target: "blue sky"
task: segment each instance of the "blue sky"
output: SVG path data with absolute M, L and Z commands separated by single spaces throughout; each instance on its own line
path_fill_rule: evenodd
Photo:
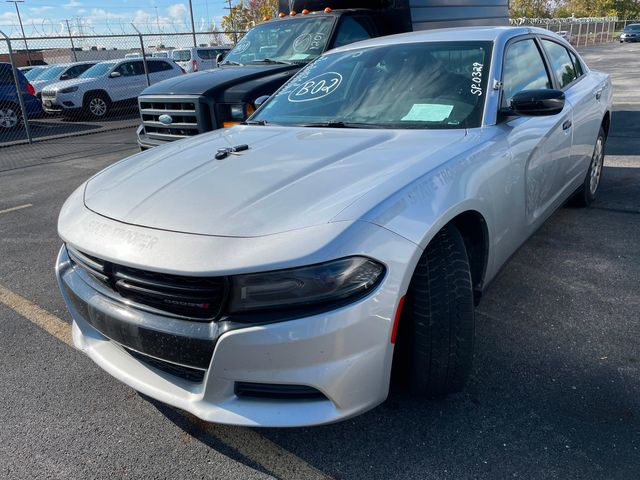
M 27 0 L 18 4 L 27 36 L 50 36 L 66 32 L 65 19 L 70 21 L 72 34 L 118 34 L 132 31 L 130 25 L 133 21 L 143 33 L 157 33 L 159 27 L 164 32 L 184 31 L 190 27 L 188 1 L 172 0 Z M 219 26 L 221 16 L 225 14 L 224 6 L 228 3 L 224 0 L 193 0 L 194 17 L 197 31 L 206 30 L 211 21 L 216 21 Z M 18 22 L 14 4 L 0 0 L 0 29 L 12 37 L 20 37 Z

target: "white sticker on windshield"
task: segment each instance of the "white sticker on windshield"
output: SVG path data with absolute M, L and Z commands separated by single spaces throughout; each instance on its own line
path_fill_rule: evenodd
M 453 105 L 437 104 L 414 104 L 408 114 L 401 119 L 403 121 L 422 121 L 435 122 L 444 121 L 451 113 L 453 109 Z
M 336 72 L 327 72 L 310 79 L 306 81 L 287 96 L 290 102 L 304 102 L 317 100 L 325 97 L 333 92 L 338 88 L 342 81 L 342 75 Z

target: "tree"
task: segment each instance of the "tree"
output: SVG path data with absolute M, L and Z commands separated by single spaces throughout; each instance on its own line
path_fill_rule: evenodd
M 558 3 L 557 2 L 546 0 L 511 0 L 509 12 L 511 18 L 518 18 L 522 17 L 533 18 L 543 18 L 550 17 L 552 12 L 552 6 Z
M 237 4 L 231 6 L 229 14 L 223 17 L 222 26 L 227 34 L 234 32 L 245 31 L 262 22 L 265 17 L 272 18 L 278 14 L 278 0 L 239 0 Z

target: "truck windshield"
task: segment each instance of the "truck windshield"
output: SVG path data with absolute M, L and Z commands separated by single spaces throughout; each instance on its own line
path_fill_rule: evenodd
M 381 46 L 327 54 L 302 70 L 279 90 L 248 122 L 263 125 L 273 124 L 299 126 L 319 126 L 342 128 L 432 128 L 436 129 L 480 127 L 486 94 L 492 42 L 453 41 Z
M 314 18 L 308 16 L 303 18 L 271 21 L 259 25 L 250 30 L 230 52 L 225 59 L 231 63 L 245 64 L 267 59 L 275 61 L 294 62 L 306 62 L 314 59 L 320 55 L 325 49 L 335 21 L 334 16 L 326 16 Z

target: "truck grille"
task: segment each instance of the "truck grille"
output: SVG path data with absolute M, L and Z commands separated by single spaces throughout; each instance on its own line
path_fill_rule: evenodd
M 67 246 L 67 251 L 72 262 L 111 290 L 139 305 L 146 306 L 175 315 L 202 320 L 212 320 L 218 317 L 222 310 L 227 293 L 227 283 L 225 277 L 192 277 L 164 274 L 123 266 L 108 262 L 86 254 Z
M 140 96 L 139 101 L 139 110 L 146 135 L 151 139 L 170 141 L 195 135 L 209 130 L 208 126 L 211 121 L 205 104 L 201 105 L 198 96 L 182 97 L 166 96 L 168 97 Z M 171 122 L 162 123 L 160 117 L 165 115 L 171 117 Z

